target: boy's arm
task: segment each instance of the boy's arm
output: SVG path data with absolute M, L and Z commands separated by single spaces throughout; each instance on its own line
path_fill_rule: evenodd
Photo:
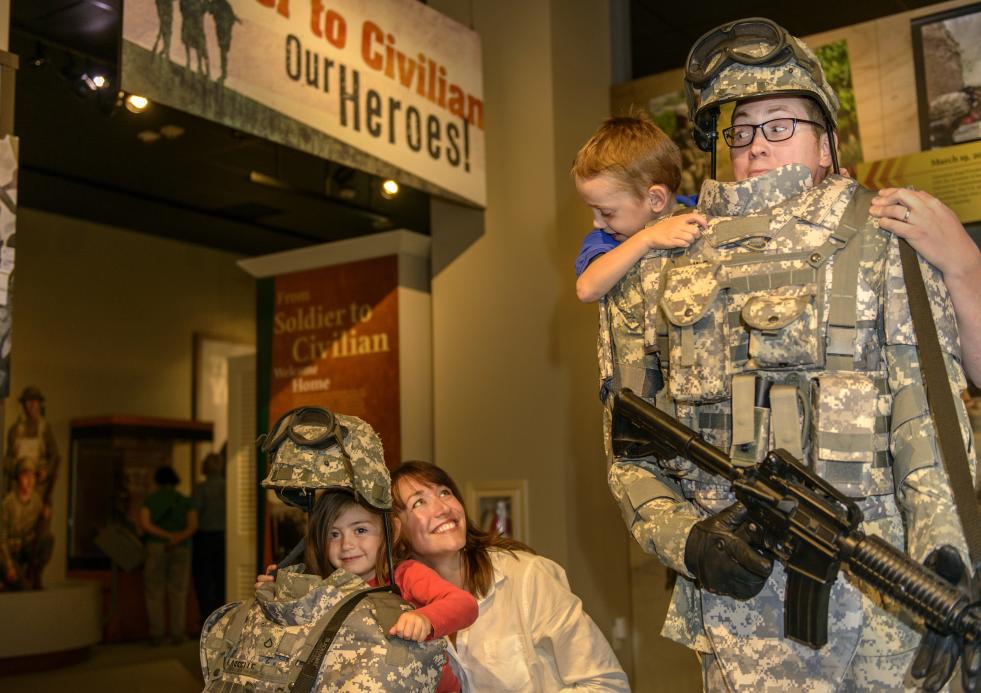
M 597 257 L 586 267 L 577 280 L 577 297 L 584 303 L 594 302 L 608 293 L 632 267 L 652 249 L 661 249 L 687 247 L 699 237 L 700 229 L 708 222 L 703 215 L 695 213 L 667 217 L 651 226 L 646 227 L 623 241 L 620 245 Z
M 404 598 L 411 603 L 421 605 L 415 610 L 428 618 L 432 625 L 431 639 L 440 638 L 466 628 L 476 621 L 479 611 L 476 599 L 470 593 L 455 586 L 438 575 L 435 571 L 416 561 L 410 560 L 402 563 L 396 569 L 396 579 Z
M 577 296 L 581 302 L 588 303 L 595 302 L 608 293 L 619 281 L 651 248 L 640 232 L 628 238 L 618 246 L 597 257 L 591 262 L 577 279 L 576 288 Z

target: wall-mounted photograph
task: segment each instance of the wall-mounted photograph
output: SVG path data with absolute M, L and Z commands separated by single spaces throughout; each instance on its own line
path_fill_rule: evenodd
M 925 150 L 954 145 L 981 139 L 981 18 L 981 2 L 948 11 L 911 20 L 914 61 L 916 76 L 921 148 Z
M 471 483 L 467 485 L 467 512 L 469 518 L 486 531 L 528 543 L 529 537 L 527 518 L 527 480 L 512 480 Z

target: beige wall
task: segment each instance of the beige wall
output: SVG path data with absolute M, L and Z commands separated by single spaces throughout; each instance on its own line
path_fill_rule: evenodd
M 531 542 L 536 550 L 566 566 L 571 583 L 600 627 L 609 635 L 614 617 L 629 615 L 627 580 L 627 535 L 606 486 L 595 356 L 596 307 L 580 305 L 575 298 L 573 262 L 583 236 L 590 227 L 590 215 L 578 200 L 568 173 L 575 152 L 607 114 L 610 73 L 607 2 L 437 1 L 429 4 L 479 31 L 483 44 L 488 200 L 485 215 L 438 201 L 433 203 L 433 254 L 434 404 L 436 460 L 460 482 L 528 479 Z M 628 648 L 619 648 L 622 663 L 629 668 Z
M 13 317 L 12 386 L 6 409 L 6 430 L 19 413 L 17 397 L 24 386 L 36 383 L 46 396 L 47 415 L 55 433 L 62 461 L 54 497 L 55 553 L 44 576 L 48 582 L 62 579 L 65 573 L 69 454 L 69 419 L 106 414 L 187 418 L 191 417 L 192 341 L 194 332 L 204 332 L 252 343 L 255 333 L 255 282 L 235 265 L 236 255 L 47 213 L 21 208 L 18 215 L 16 281 Z M 186 468 L 189 449 L 177 450 L 179 465 Z

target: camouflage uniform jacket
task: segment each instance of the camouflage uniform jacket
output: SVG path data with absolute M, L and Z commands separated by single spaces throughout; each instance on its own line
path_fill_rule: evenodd
M 867 197 L 858 222 L 845 213 L 857 187 L 854 181 L 834 175 L 813 187 L 806 167 L 791 165 L 739 183 L 705 182 L 698 208 L 711 219 L 701 239 L 685 252 L 649 254 L 608 296 L 601 325 L 599 351 L 604 392 L 627 385 L 748 465 L 759 461 L 769 448 L 789 449 L 858 503 L 866 518 L 862 530 L 882 536 L 920 561 L 937 545 L 950 544 L 968 555 L 944 470 L 936 460 L 934 435 L 924 396 L 896 240 L 867 220 Z M 907 652 L 917 645 L 919 633 L 874 595 L 863 593 L 849 576 L 842 575 L 831 590 L 828 645 L 815 651 L 783 638 L 784 569 L 777 565 L 761 594 L 742 603 L 698 590 L 684 565 L 684 550 L 691 525 L 734 501 L 727 486 L 684 460 L 615 459 L 608 478 L 628 529 L 643 548 L 680 574 L 662 634 L 698 651 L 715 653 L 729 682 L 758 682 L 759 662 L 767 661 L 767 678 L 779 687 L 797 685 L 806 678 L 812 690 L 834 690 L 854 655 L 873 657 Z M 965 388 L 952 307 L 938 271 L 921 261 L 953 391 Z M 760 378 L 770 381 L 770 407 L 755 407 L 754 387 Z M 958 411 L 973 467 L 975 454 L 965 410 Z
M 43 509 L 43 505 L 40 495 L 36 492 L 31 493 L 26 500 L 21 498 L 16 489 L 6 494 L 2 503 L 2 513 L 0 513 L 0 566 L 9 565 L 13 559 L 24 545 L 34 541 L 37 524 Z
M 366 583 L 354 575 L 339 569 L 325 579 L 297 572 L 302 566 L 279 570 L 276 581 L 261 586 L 254 600 L 222 606 L 205 621 L 200 640 L 200 657 L 206 691 L 217 693 L 229 691 L 278 692 L 290 689 L 334 613 L 350 598 L 368 589 Z M 388 631 L 402 612 L 413 608 L 395 594 L 387 591 L 371 594 L 359 603 L 344 620 L 322 662 L 312 690 L 318 693 L 340 691 L 435 691 L 445 659 L 445 641 L 441 639 L 419 643 L 388 636 Z
M 48 481 L 57 470 L 60 459 L 54 434 L 50 426 L 42 416 L 34 422 L 21 413 L 18 419 L 8 430 L 7 445 L 4 460 L 4 472 L 6 480 L 6 492 L 16 486 L 15 464 L 19 457 L 27 457 L 34 460 L 38 465 L 38 490 L 43 498 Z

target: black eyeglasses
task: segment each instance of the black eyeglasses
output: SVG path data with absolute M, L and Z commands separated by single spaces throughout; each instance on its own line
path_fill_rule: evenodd
M 795 132 L 797 123 L 803 123 L 813 125 L 823 129 L 824 127 L 821 123 L 806 119 L 790 117 L 773 119 L 760 124 L 741 124 L 732 126 L 722 131 L 723 137 L 730 148 L 736 148 L 749 145 L 754 139 L 756 129 L 760 129 L 765 139 L 770 142 L 778 142 L 790 139 Z

